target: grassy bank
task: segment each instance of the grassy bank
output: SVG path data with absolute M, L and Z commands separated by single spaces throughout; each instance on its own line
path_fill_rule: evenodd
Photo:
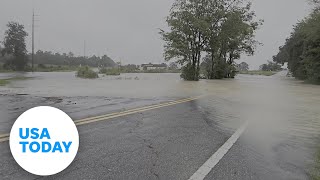
M 14 78 L 0 79 L 0 86 L 4 86 L 8 84 L 12 81 L 19 81 L 24 80 L 31 79 L 31 77 L 12 77 Z
M 242 71 L 238 73 L 240 74 L 244 74 L 253 75 L 257 75 L 270 76 L 274 75 L 278 72 L 270 71 L 261 71 L 258 70 L 254 71 Z

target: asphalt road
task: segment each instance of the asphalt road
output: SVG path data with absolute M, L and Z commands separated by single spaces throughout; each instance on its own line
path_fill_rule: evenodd
M 54 176 L 43 178 L 44 179 L 187 179 L 230 137 L 230 133 L 215 128 L 198 108 L 197 100 L 193 101 L 121 117 L 79 126 L 80 142 L 79 152 L 75 160 L 66 170 L 59 174 Z M 0 145 L 1 159 L 0 176 L 4 179 L 36 179 L 40 178 L 29 174 L 20 168 L 14 161 L 9 150 L 8 143 L 5 142 Z

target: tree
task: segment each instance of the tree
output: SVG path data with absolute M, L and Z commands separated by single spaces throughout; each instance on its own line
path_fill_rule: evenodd
M 72 52 L 59 54 L 61 53 L 55 53 L 48 51 L 46 51 L 38 50 L 34 56 L 35 58 L 35 64 L 41 64 L 60 65 L 79 66 L 80 64 L 84 66 L 97 67 L 114 67 L 117 65 L 116 64 L 111 58 L 106 55 L 104 55 L 101 57 L 94 56 L 90 57 L 86 57 L 80 56 L 76 57 Z
M 284 63 L 288 61 L 288 68 L 292 73 L 292 75 L 298 79 L 310 81 L 311 82 L 320 83 L 320 32 L 320 9 L 315 9 L 309 16 L 295 26 L 293 31 L 283 46 L 279 48 L 279 53 L 272 59 L 276 62 Z
M 208 68 L 210 77 L 210 79 L 220 79 L 226 77 L 234 77 L 235 73 L 235 67 L 234 60 L 240 59 L 242 53 L 246 53 L 249 55 L 253 55 L 255 47 L 258 42 L 254 40 L 254 36 L 255 32 L 260 25 L 262 25 L 262 21 L 256 22 L 254 21 L 255 13 L 251 11 L 251 3 L 241 6 L 241 1 L 222 1 L 222 4 L 219 5 L 220 9 L 214 17 L 218 17 L 216 20 L 215 18 L 212 26 L 211 26 L 209 38 L 207 46 L 208 52 L 210 54 L 211 62 L 211 68 Z
M 239 59 L 242 53 L 253 54 L 256 43 L 254 36 L 256 30 L 262 22 L 254 22 L 255 13 L 251 11 L 251 3 L 243 4 L 241 0 L 176 0 L 167 19 L 167 22 L 170 29 L 168 32 L 161 30 L 160 34 L 165 42 L 164 51 L 165 60 L 173 59 L 182 65 L 182 73 L 181 77 L 187 80 L 198 80 L 200 73 L 200 66 L 209 66 L 205 68 L 208 79 L 220 79 L 225 77 L 230 78 L 234 77 L 236 70 L 234 60 Z M 204 59 L 207 63 L 201 63 L 202 55 L 206 55 Z M 211 62 L 207 61 L 211 58 Z
M 165 51 L 164 55 L 166 60 L 176 59 L 178 63 L 182 65 L 182 73 L 181 77 L 187 80 L 199 80 L 200 63 L 201 57 L 201 52 L 203 51 L 204 45 L 202 37 L 202 28 L 205 27 L 204 21 L 201 21 L 202 16 L 203 18 L 204 13 L 203 9 L 204 5 L 203 1 L 199 0 L 176 0 L 176 2 L 174 3 L 169 15 L 166 20 L 171 30 L 170 32 L 160 31 L 163 39 L 166 43 L 164 47 Z
M 10 60 L 5 63 L 6 68 L 13 68 L 11 69 L 22 71 L 20 70 L 25 70 L 28 61 L 27 54 L 25 39 L 28 35 L 28 33 L 24 30 L 24 26 L 16 22 L 9 22 L 7 25 L 8 29 L 5 31 L 5 35 L 4 42 L 3 41 L 4 48 L 2 49 L 2 53 L 4 54 L 8 54 L 13 56 Z
M 177 70 L 178 69 L 178 65 L 174 62 L 171 62 L 169 65 L 169 70 Z
M 277 63 L 270 61 L 268 61 L 268 64 L 263 64 L 260 66 L 260 70 L 265 71 L 278 71 L 282 70 L 281 65 Z
M 238 66 L 238 70 L 241 71 L 248 71 L 249 69 L 249 65 L 245 62 L 241 62 Z
M 320 7 L 320 0 L 309 0 L 315 7 L 316 9 Z

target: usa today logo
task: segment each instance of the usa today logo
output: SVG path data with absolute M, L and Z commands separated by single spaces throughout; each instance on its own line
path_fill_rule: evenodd
M 79 145 L 79 137 L 77 129 L 71 118 L 64 112 L 56 108 L 44 106 L 33 108 L 25 112 L 17 119 L 12 128 L 10 134 L 10 149 L 13 156 L 17 163 L 25 170 L 35 175 L 46 176 L 57 174 L 67 168 L 73 161 L 77 153 Z

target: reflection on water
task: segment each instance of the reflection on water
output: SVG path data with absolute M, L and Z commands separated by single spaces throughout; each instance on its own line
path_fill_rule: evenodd
M 178 74 L 123 74 L 119 76 L 102 76 L 98 79 L 90 80 L 76 78 L 74 71 L 64 73 L 28 73 L 22 75 L 35 78 L 28 80 L 14 82 L 5 87 L 0 87 L 0 94 L 26 94 L 38 96 L 68 96 L 73 97 L 80 96 L 137 98 L 170 97 L 179 98 L 207 94 L 205 98 L 197 101 L 199 110 L 208 118 L 207 122 L 209 126 L 218 127 L 231 133 L 245 121 L 249 121 L 249 126 L 242 140 L 252 146 L 253 151 L 258 152 L 268 161 L 272 173 L 280 173 L 284 177 L 303 179 L 307 176 L 306 168 L 313 160 L 313 151 L 319 141 L 320 133 L 320 86 L 304 84 L 291 78 L 286 78 L 284 72 L 271 77 L 260 76 L 240 75 L 230 80 L 203 80 L 199 82 L 186 82 L 181 80 Z M 0 78 L 11 76 L 15 74 L 0 74 Z

